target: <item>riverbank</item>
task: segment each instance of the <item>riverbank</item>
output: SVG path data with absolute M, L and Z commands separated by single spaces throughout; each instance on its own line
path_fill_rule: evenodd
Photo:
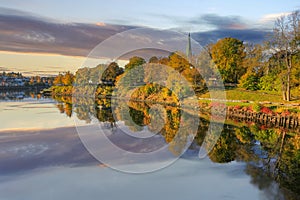
M 276 126 L 286 128 L 296 128 L 300 126 L 300 100 L 295 99 L 290 102 L 283 102 L 278 94 L 269 94 L 261 91 L 251 92 L 237 88 L 228 90 L 225 91 L 227 96 L 227 99 L 214 99 L 210 98 L 210 93 L 203 94 L 198 97 L 184 97 L 179 99 L 171 92 L 162 88 L 155 88 L 158 89 L 150 92 L 146 88 L 142 88 L 133 92 L 129 91 L 120 97 L 108 95 L 98 94 L 94 95 L 101 99 L 114 99 L 137 102 L 142 102 L 150 105 L 153 104 L 160 104 L 165 106 L 178 107 L 190 114 L 200 116 L 213 114 L 216 119 L 227 117 L 245 121 L 250 121 L 272 126 Z M 53 97 L 71 97 L 73 88 L 72 86 L 55 86 L 51 88 Z M 225 92 L 223 91 L 213 91 L 215 97 L 218 92 L 223 93 Z M 57 100 L 61 101 L 61 98 Z M 70 103 L 73 100 L 69 100 Z
M 231 89 L 227 89 L 224 91 L 216 91 L 218 90 L 212 91 L 216 96 L 219 92 L 223 94 L 225 93 L 227 102 L 240 103 L 252 103 L 257 102 L 263 104 L 295 104 L 300 105 L 300 94 L 299 94 L 295 92 L 295 93 L 294 97 L 293 95 L 290 102 L 282 100 L 282 96 L 279 92 L 263 91 L 251 91 L 240 88 L 229 88 Z M 205 99 L 211 99 L 210 92 L 206 92 L 208 93 L 201 94 L 199 97 L 200 100 Z

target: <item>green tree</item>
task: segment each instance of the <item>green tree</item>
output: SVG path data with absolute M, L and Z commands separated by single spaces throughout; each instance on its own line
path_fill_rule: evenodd
M 110 81 L 115 82 L 117 76 L 121 75 L 123 73 L 123 69 L 119 67 L 119 65 L 115 62 L 111 62 L 113 63 L 110 63 L 106 69 L 102 74 L 102 75 L 101 79 L 106 81 Z
M 245 50 L 244 52 L 245 47 L 242 41 L 239 40 L 234 38 L 225 38 L 220 40 L 217 43 L 212 46 L 211 51 L 211 55 L 214 62 L 217 66 L 219 70 L 222 77 L 223 81 L 230 83 L 238 83 L 239 78 L 247 71 L 243 65 L 243 62 L 245 58 Z
M 272 91 L 280 91 L 281 80 L 280 79 L 278 76 L 279 75 L 274 73 L 270 73 L 260 78 L 259 83 L 259 87 L 261 90 Z
M 142 58 L 137 56 L 133 56 L 135 57 L 130 58 L 129 63 L 125 65 L 125 72 L 129 72 L 127 75 L 128 80 L 126 80 L 130 82 L 130 85 L 135 85 L 135 84 L 143 82 L 144 77 L 144 73 L 143 66 L 141 66 L 147 62 Z
M 137 56 L 133 56 L 135 57 L 130 58 L 129 63 L 125 65 L 125 70 L 127 71 L 134 68 L 135 67 L 140 66 L 146 63 L 146 61 L 142 58 Z
M 271 38 L 269 39 L 268 44 L 269 48 L 271 49 L 275 56 L 278 60 L 277 64 L 282 66 L 283 70 L 281 74 L 282 90 L 283 101 L 284 100 L 290 101 L 291 95 L 291 80 L 292 72 L 294 65 L 293 58 L 299 50 L 300 38 L 300 11 L 296 11 L 289 15 L 282 16 L 276 20 Z
M 210 159 L 214 162 L 221 163 L 227 163 L 232 161 L 235 160 L 236 156 L 236 152 L 237 146 L 238 145 L 237 140 L 233 132 L 228 129 L 225 128 L 222 132 L 217 142 L 210 153 L 208 154 Z
M 259 86 L 260 79 L 263 75 L 263 73 L 265 65 L 265 56 L 263 52 L 264 50 L 264 46 L 257 44 L 258 45 L 248 44 L 245 47 L 246 56 L 244 60 L 244 65 L 246 68 L 246 73 L 240 78 L 239 82 L 239 86 L 248 90 L 256 90 L 260 89 L 260 84 Z
M 244 74 L 241 78 L 240 81 L 239 87 L 246 88 L 244 89 L 251 90 L 256 90 L 260 89 L 259 85 L 259 81 L 260 79 L 258 75 L 257 77 L 257 74 L 249 72 L 249 73 Z

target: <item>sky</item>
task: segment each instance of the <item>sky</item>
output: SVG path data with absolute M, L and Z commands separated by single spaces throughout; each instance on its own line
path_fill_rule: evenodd
M 136 0 L 114 0 L 106 1 L 100 0 L 78 1 L 64 0 L 47 0 L 43 1 L 37 0 L 0 0 L 0 70 L 10 71 L 16 70 L 34 74 L 53 73 L 70 70 L 74 71 L 81 66 L 89 52 L 98 44 L 116 33 L 140 27 L 145 27 L 161 29 L 170 29 L 186 33 L 191 32 L 193 38 L 202 45 L 215 41 L 223 37 L 235 37 L 244 41 L 256 43 L 262 42 L 267 33 L 271 30 L 275 19 L 282 15 L 287 14 L 300 8 L 300 2 L 293 0 L 277 1 L 271 0 L 257 1 L 259 0 L 248 1 L 230 0 L 226 1 L 216 0 L 192 0 L 188 1 Z

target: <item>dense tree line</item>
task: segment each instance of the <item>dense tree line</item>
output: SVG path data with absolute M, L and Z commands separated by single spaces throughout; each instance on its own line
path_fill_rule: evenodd
M 300 14 L 298 10 L 288 15 L 280 17 L 275 22 L 273 30 L 263 44 L 246 44 L 239 40 L 234 38 L 225 38 L 221 39 L 214 44 L 210 44 L 207 48 L 212 59 L 220 72 L 222 80 L 226 83 L 232 83 L 239 84 L 239 86 L 248 90 L 261 90 L 282 92 L 283 100 L 291 101 L 291 91 L 295 92 L 295 95 L 299 95 L 300 87 Z
M 129 59 L 128 63 L 123 70 L 116 62 L 106 65 L 101 64 L 93 68 L 82 68 L 77 71 L 75 75 L 69 72 L 59 74 L 55 79 L 53 83 L 57 86 L 62 86 L 83 85 L 83 90 L 89 91 L 84 85 L 98 85 L 97 94 L 106 96 L 112 94 L 113 90 L 117 88 L 120 94 L 125 95 L 137 86 L 143 86 L 143 89 L 137 92 L 142 98 L 158 93 L 166 98 L 171 95 L 170 91 L 180 94 L 179 98 L 189 95 L 185 84 L 175 79 L 178 72 L 190 84 L 196 94 L 200 94 L 207 91 L 207 85 L 210 78 L 221 80 L 225 83 L 235 84 L 247 90 L 258 90 L 273 91 L 279 93 L 281 92 L 283 100 L 291 101 L 291 95 L 300 96 L 300 15 L 299 11 L 292 12 L 292 14 L 278 18 L 275 23 L 273 31 L 263 44 L 253 44 L 245 43 L 235 38 L 223 38 L 213 44 L 209 44 L 199 55 L 194 55 L 197 66 L 201 66 L 199 71 L 186 56 L 179 52 L 173 52 L 167 57 L 151 57 L 148 62 L 143 58 L 135 56 Z M 161 78 L 166 84 L 163 88 L 161 84 L 152 83 L 152 81 Z M 218 78 L 215 72 L 221 72 Z M 170 90 L 164 90 L 165 86 Z M 160 66 L 159 70 L 155 67 Z

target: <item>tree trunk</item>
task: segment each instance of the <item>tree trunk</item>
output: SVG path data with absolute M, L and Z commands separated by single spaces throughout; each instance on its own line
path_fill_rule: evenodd
M 285 61 L 287 69 L 287 79 L 285 91 L 286 95 L 285 93 L 285 99 L 283 100 L 290 101 L 290 65 L 288 51 L 288 47 L 286 47 L 285 54 Z
M 286 96 L 287 98 L 286 93 L 286 84 L 284 80 L 284 76 L 282 79 L 282 97 L 285 102 L 287 100 Z
M 283 89 L 282 94 L 283 100 L 286 101 L 287 100 L 286 95 L 286 91 L 284 90 Z
M 275 168 L 274 171 L 278 171 L 277 170 L 279 167 L 282 156 L 283 146 L 284 148 L 285 140 L 286 132 L 283 132 L 282 135 L 280 147 L 277 160 L 275 164 Z
M 287 74 L 287 86 L 286 90 L 287 92 L 286 97 L 287 95 L 287 101 L 290 101 L 290 95 L 291 97 L 290 92 L 290 77 L 291 73 L 292 61 L 292 56 L 291 54 L 288 62 L 287 71 L 288 69 Z
M 286 94 L 286 100 L 289 101 L 290 101 L 290 67 L 288 67 L 287 79 Z

